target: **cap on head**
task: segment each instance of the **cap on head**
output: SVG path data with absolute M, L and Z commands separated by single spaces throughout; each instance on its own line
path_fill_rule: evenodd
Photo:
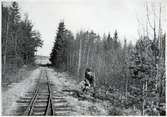
M 90 68 L 85 68 L 87 69 L 84 71 L 89 72 L 92 70 Z

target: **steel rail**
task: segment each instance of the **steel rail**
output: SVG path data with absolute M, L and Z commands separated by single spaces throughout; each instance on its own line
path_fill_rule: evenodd
M 54 109 L 53 105 L 52 92 L 50 84 L 50 81 L 47 74 L 47 73 L 46 69 L 44 73 L 43 69 L 40 74 L 40 78 L 38 79 L 36 88 L 34 92 L 34 94 L 27 108 L 26 107 L 26 111 L 24 113 L 25 116 L 31 116 L 33 113 L 34 106 L 38 96 L 39 92 L 40 81 L 43 75 L 44 76 L 45 76 L 47 80 L 48 92 L 49 96 L 48 94 L 48 99 L 46 109 L 44 115 L 50 115 L 48 114 L 52 115 L 56 115 Z M 49 113 L 50 112 L 52 113 Z
M 43 71 L 41 71 L 40 76 L 40 78 L 38 79 L 36 88 L 34 92 L 35 93 L 31 100 L 31 101 L 26 109 L 24 113 L 25 116 L 32 115 L 34 104 L 37 98 L 37 97 L 39 90 L 39 83 L 41 79 Z
M 49 95 L 48 99 L 49 98 L 48 100 L 49 102 L 48 101 L 47 109 L 45 115 L 48 115 L 49 111 L 49 107 L 51 107 L 51 115 L 55 115 L 55 110 L 54 109 L 52 96 L 52 92 L 50 84 L 50 81 L 47 74 L 47 71 L 45 71 L 47 80 L 48 87 Z

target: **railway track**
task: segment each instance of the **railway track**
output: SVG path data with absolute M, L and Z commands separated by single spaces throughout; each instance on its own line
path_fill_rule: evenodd
M 53 90 L 52 85 L 47 75 L 47 71 L 42 69 L 38 80 L 37 81 L 35 89 L 31 92 L 27 92 L 25 96 L 26 97 L 21 97 L 17 102 L 19 106 L 18 110 L 16 111 L 16 115 L 33 116 L 52 116 L 57 115 L 59 116 L 64 115 L 68 115 L 69 112 L 73 110 L 72 109 L 70 106 L 69 107 L 67 102 L 60 94 Z

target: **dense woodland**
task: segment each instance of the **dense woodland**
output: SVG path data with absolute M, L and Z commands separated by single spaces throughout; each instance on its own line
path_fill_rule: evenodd
M 136 44 L 127 43 L 127 39 L 124 39 L 124 43 L 121 43 L 119 36 L 119 31 L 115 30 L 113 33 L 105 34 L 101 37 L 93 31 L 80 31 L 75 35 L 68 29 L 66 29 L 64 22 L 60 22 L 55 40 L 54 46 L 50 55 L 50 60 L 53 66 L 57 68 L 68 72 L 76 76 L 76 80 L 80 81 L 84 79 L 84 72 L 87 67 L 92 68 L 96 75 L 96 86 L 97 94 L 101 94 L 105 97 L 111 98 L 117 100 L 117 104 L 119 103 L 123 105 L 122 109 L 131 107 L 139 109 L 142 115 L 159 115 L 162 111 L 164 109 L 163 105 L 165 104 L 165 49 L 166 33 L 162 31 L 161 18 L 161 5 L 159 8 L 158 20 L 153 20 L 153 23 L 151 23 L 151 18 L 148 11 L 149 7 L 147 3 L 146 7 L 147 9 L 147 21 L 146 23 L 147 27 L 145 30 L 147 33 L 140 34 Z M 155 19 L 155 16 L 152 18 Z
M 101 36 L 92 30 L 90 31 L 84 31 L 82 30 L 75 35 L 68 28 L 67 30 L 64 22 L 60 22 L 57 33 L 55 36 L 55 41 L 50 56 L 50 61 L 55 68 L 61 70 L 68 72 L 73 75 L 78 82 L 84 79 L 84 72 L 87 67 L 92 68 L 96 76 L 96 96 L 103 97 L 103 99 L 107 99 L 112 101 L 113 106 L 123 108 L 131 108 L 140 110 L 141 115 L 159 115 L 165 110 L 163 106 L 165 103 L 165 82 L 166 78 L 165 67 L 165 50 L 166 32 L 162 31 L 163 27 L 161 20 L 161 7 L 160 5 L 156 15 L 150 16 L 149 9 L 153 9 L 146 3 L 146 16 L 147 22 L 145 22 L 146 26 L 140 26 L 145 28 L 140 33 L 136 43 L 134 44 L 128 43 L 126 37 L 122 44 L 121 40 L 124 40 L 119 37 L 119 30 Z M 33 25 L 26 14 L 25 17 L 22 17 L 17 1 L 10 4 L 3 1 L 2 8 L 2 47 L 2 82 L 14 82 L 12 78 L 7 76 L 10 74 L 17 74 L 19 69 L 24 65 L 33 64 L 34 62 L 36 49 L 42 46 L 42 42 L 40 38 L 40 33 L 33 29 Z
M 33 64 L 35 55 L 36 50 L 37 52 L 37 47 L 41 47 L 42 46 L 42 42 L 40 38 L 40 33 L 37 31 L 33 29 L 33 25 L 30 20 L 29 20 L 27 15 L 24 17 L 21 16 L 20 10 L 17 2 L 10 2 L 12 3 L 7 2 L 3 2 L 1 7 L 2 9 L 2 33 L 1 31 L 2 37 L 1 41 L 2 43 L 2 81 L 3 83 L 16 82 L 17 78 L 15 80 L 15 75 L 17 75 L 19 68 L 20 68 L 24 65 Z M 12 74 L 12 78 L 10 77 Z

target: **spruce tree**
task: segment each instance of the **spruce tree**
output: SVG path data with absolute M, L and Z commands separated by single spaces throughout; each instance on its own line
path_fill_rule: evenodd
M 65 46 L 65 27 L 64 22 L 60 22 L 59 25 L 57 35 L 55 41 L 54 46 L 50 55 L 50 60 L 53 66 L 58 67 L 56 68 L 61 68 L 59 67 L 64 66 L 64 62 L 63 58 L 64 60 Z

